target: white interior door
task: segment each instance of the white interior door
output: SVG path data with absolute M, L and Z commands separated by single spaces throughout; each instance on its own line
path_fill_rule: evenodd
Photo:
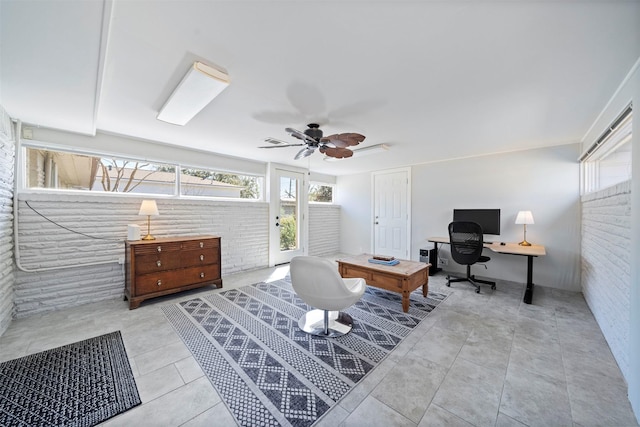
M 275 265 L 289 262 L 295 256 L 306 254 L 306 227 L 307 193 L 304 173 L 281 169 L 274 169 L 271 181 L 271 223 L 270 252 L 271 264 Z
M 373 250 L 375 254 L 391 256 L 403 259 L 410 259 L 409 249 L 410 245 L 410 193 L 409 170 L 403 168 L 402 170 L 374 173 L 373 178 L 373 188 L 374 194 L 373 201 Z

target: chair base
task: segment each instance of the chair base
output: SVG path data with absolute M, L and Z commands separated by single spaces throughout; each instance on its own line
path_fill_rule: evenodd
M 335 311 L 328 311 L 316 309 L 304 314 L 298 321 L 298 325 L 301 330 L 312 335 L 328 337 L 338 337 L 346 334 L 350 332 L 353 324 L 353 320 L 351 316 L 343 312 Z M 328 316 L 324 317 L 327 312 Z
M 464 277 L 458 277 L 450 275 L 447 275 L 447 287 L 450 287 L 450 282 L 459 282 L 466 281 L 472 284 L 476 289 L 476 293 L 480 293 L 480 285 L 482 284 L 491 285 L 491 289 L 494 290 L 496 289 L 496 282 L 479 279 L 475 278 L 475 276 L 470 274 L 470 266 L 467 266 L 467 275 Z

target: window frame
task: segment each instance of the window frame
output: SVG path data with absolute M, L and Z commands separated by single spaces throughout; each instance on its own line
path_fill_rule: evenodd
M 187 199 L 210 199 L 230 201 L 245 201 L 249 202 L 264 201 L 265 194 L 264 189 L 266 176 L 260 176 L 260 175 L 226 171 L 222 170 L 205 168 L 196 166 L 190 166 L 180 165 L 177 170 L 178 174 L 178 198 Z M 215 173 L 235 175 L 246 177 L 258 178 L 258 193 L 259 197 L 251 199 L 252 198 L 213 196 L 203 196 L 182 194 L 183 188 L 181 178 L 183 174 L 181 173 L 183 169 L 195 169 Z
M 309 181 L 309 187 L 307 193 L 308 204 L 327 205 L 336 205 L 335 199 L 336 185 L 335 183 L 330 183 L 319 181 Z M 315 185 L 323 186 L 332 188 L 332 198 L 331 202 L 315 201 L 311 201 L 309 198 L 311 194 L 311 187 Z
M 107 197 L 119 196 L 130 197 L 151 197 L 161 199 L 188 199 L 245 202 L 264 202 L 266 174 L 262 175 L 237 171 L 214 169 L 204 167 L 148 158 L 142 158 L 126 154 L 97 150 L 85 150 L 70 146 L 37 140 L 19 140 L 16 149 L 16 189 L 18 194 L 33 194 L 37 193 L 46 194 L 56 193 Z M 27 148 L 61 152 L 71 154 L 95 157 L 113 158 L 121 160 L 144 162 L 175 167 L 175 179 L 172 194 L 118 192 L 85 190 L 58 188 L 44 188 L 28 187 L 27 171 Z M 218 173 L 231 174 L 258 178 L 259 198 L 254 199 L 229 197 L 181 195 L 181 173 L 182 169 L 199 169 Z
M 630 104 L 623 111 L 590 147 L 579 157 L 580 170 L 581 195 L 593 193 L 627 180 L 618 181 L 617 183 L 606 186 L 602 186 L 601 167 L 601 163 L 618 150 L 628 144 L 631 144 L 632 134 L 633 112 L 632 104 Z M 631 179 L 631 172 L 629 172 L 629 179 Z

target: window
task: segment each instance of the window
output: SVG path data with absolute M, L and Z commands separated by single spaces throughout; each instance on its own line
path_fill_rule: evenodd
M 180 181 L 181 195 L 190 196 L 213 197 L 252 199 L 256 200 L 261 198 L 261 192 L 263 180 L 262 177 L 219 172 L 201 169 L 187 168 L 181 168 Z
M 181 167 L 177 165 L 121 158 L 113 156 L 60 150 L 44 146 L 24 145 L 24 152 L 25 187 L 29 189 L 45 189 L 85 191 L 95 193 L 130 193 L 198 197 L 261 200 L 262 196 L 264 178 L 260 176 L 245 175 L 197 168 Z
M 309 189 L 309 202 L 316 203 L 333 203 L 333 199 L 334 187 L 328 184 L 312 183 Z
M 632 133 L 632 110 L 630 105 L 589 149 L 581 158 L 582 186 L 583 194 L 597 191 L 631 179 L 631 173 L 632 167 L 631 163 L 632 147 L 631 141 Z
M 27 147 L 25 153 L 26 187 L 30 189 L 49 189 L 78 190 L 96 192 L 162 194 L 170 195 L 175 194 L 176 179 L 175 169 L 171 170 L 172 166 L 147 162 L 111 157 L 104 157 L 76 154 L 71 152 L 57 151 L 41 148 Z

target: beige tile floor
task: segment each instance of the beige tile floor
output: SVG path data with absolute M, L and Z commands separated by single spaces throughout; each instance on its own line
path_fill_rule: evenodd
M 449 289 L 441 273 L 430 278 L 430 289 L 451 295 L 402 342 L 399 347 L 319 421 L 319 426 L 584 426 L 638 426 L 626 394 L 626 384 L 603 336 L 581 294 L 537 287 L 532 305 L 522 304 L 523 285 L 499 282 L 495 292 L 484 286 L 481 295 L 465 283 L 455 283 Z M 236 425 L 225 405 L 160 310 L 160 306 L 212 291 L 207 288 L 146 302 L 137 310 L 129 310 L 122 300 L 101 302 L 15 321 L 0 339 L 0 362 L 117 330 L 122 332 L 143 404 L 102 424 L 108 426 L 231 426 Z M 246 272 L 224 277 L 224 289 L 281 278 L 287 273 L 288 266 Z

